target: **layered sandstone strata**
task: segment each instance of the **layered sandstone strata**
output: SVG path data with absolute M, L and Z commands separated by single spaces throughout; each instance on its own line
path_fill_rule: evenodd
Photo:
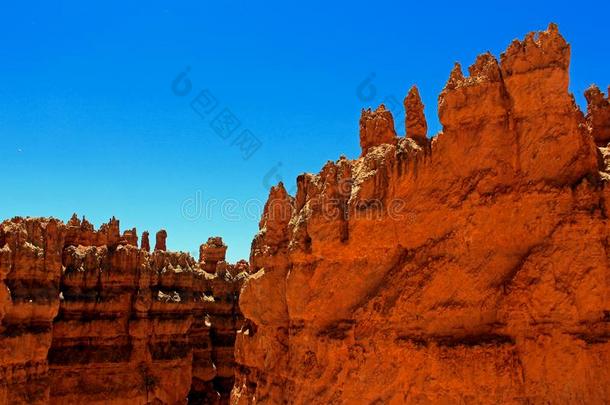
M 236 303 L 241 284 L 248 271 L 248 264 L 228 265 L 223 254 L 209 259 L 215 264 L 212 273 L 206 254 L 197 262 L 186 253 L 165 252 L 166 231 L 158 232 L 156 250 L 149 254 L 148 233 L 143 234 L 143 249 L 138 248 L 136 229 L 120 234 L 119 223 L 115 218 L 96 231 L 89 222 L 73 217 L 67 224 L 51 219 L 16 218 L 0 224 L 0 374 L 0 403 L 15 404 L 114 403 L 118 404 L 185 403 L 188 397 L 192 403 L 226 403 L 232 382 L 232 349 L 235 331 L 239 328 L 240 314 Z
M 452 403 L 604 404 L 610 400 L 610 313 L 609 223 L 610 201 L 608 135 L 608 99 L 597 89 L 588 92 L 588 117 L 580 111 L 568 89 L 570 48 L 553 24 L 547 30 L 513 42 L 499 61 L 489 53 L 478 57 L 466 76 L 456 64 L 439 99 L 438 111 L 443 130 L 429 141 L 423 139 L 427 126 L 417 91 L 413 90 L 405 100 L 407 137 L 396 137 L 391 114 L 383 108 L 364 111 L 360 123 L 362 155 L 359 159 L 328 162 L 319 174 L 299 176 L 296 197 L 288 195 L 281 184 L 272 190 L 251 253 L 252 275 L 241 290 L 240 307 L 247 321 L 236 342 L 237 380 L 232 395 L 233 403 L 357 404 Z

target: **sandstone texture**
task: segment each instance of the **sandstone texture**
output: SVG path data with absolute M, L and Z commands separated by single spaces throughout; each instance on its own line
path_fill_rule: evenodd
M 391 144 L 397 142 L 396 133 L 394 127 L 394 121 L 391 113 L 382 103 L 374 112 L 370 109 L 366 110 L 362 110 L 360 121 L 360 145 L 362 149 L 362 153 L 365 154 L 369 151 L 371 147 L 377 146 L 383 144 Z
M 158 232 L 156 250 L 149 254 L 148 233 L 143 233 L 142 248 L 138 248 L 136 229 L 120 234 L 119 223 L 115 218 L 97 230 L 88 222 L 74 217 L 66 224 L 54 219 L 15 218 L 0 224 L 0 404 L 164 404 L 193 403 L 227 403 L 233 382 L 233 348 L 236 330 L 241 327 L 241 316 L 237 304 L 240 287 L 248 272 L 248 263 L 228 264 L 224 261 L 224 251 L 209 258 L 205 253 L 197 263 L 189 254 L 165 251 L 166 231 Z M 216 244 L 223 244 L 219 238 L 212 238 Z
M 610 144 L 610 99 L 596 85 L 586 90 L 587 112 L 580 111 L 569 91 L 570 47 L 552 23 L 547 30 L 514 41 L 499 59 L 488 53 L 479 56 L 466 73 L 456 63 L 437 102 L 442 131 L 431 138 L 418 88 L 412 87 L 405 98 L 404 137 L 397 134 L 392 114 L 385 107 L 363 110 L 360 121 L 361 157 L 328 162 L 319 173 L 298 176 L 296 196 L 289 195 L 281 183 L 271 189 L 251 251 L 250 262 L 226 263 L 227 245 L 217 236 L 200 245 L 198 261 L 186 253 L 167 251 L 167 231 L 156 232 L 152 253 L 149 232 L 122 231 L 115 217 L 96 230 L 87 220 L 74 216 L 66 223 L 50 218 L 16 218 L 0 223 L 0 405 L 9 404 L 492 404 L 610 404 Z
M 296 196 L 290 196 L 281 184 L 272 189 L 251 253 L 252 274 L 241 289 L 240 306 L 246 320 L 236 339 L 237 376 L 231 402 L 238 404 L 610 404 L 610 290 L 609 245 L 610 175 L 608 171 L 610 128 L 608 98 L 595 88 L 587 91 L 588 111 L 583 115 L 568 90 L 570 47 L 552 24 L 548 29 L 513 42 L 499 59 L 490 54 L 480 55 L 465 75 L 457 63 L 437 103 L 443 131 L 425 141 L 427 127 L 419 94 L 413 89 L 406 98 L 406 137 L 397 137 L 392 116 L 385 108 L 363 111 L 360 126 L 362 156 L 356 160 L 343 159 L 327 163 L 320 173 L 299 176 Z
M 427 123 L 424 112 L 424 106 L 421 100 L 417 87 L 413 86 L 408 93 L 404 100 L 405 114 L 405 132 L 406 136 L 417 141 L 421 145 L 426 145 L 428 141 L 427 134 Z
M 605 96 L 597 86 L 593 85 L 585 93 L 585 97 L 588 103 L 587 114 L 586 118 L 589 126 L 589 129 L 592 133 L 597 144 L 605 147 L 610 140 L 610 102 L 607 96 Z M 610 93 L 610 86 L 609 88 L 609 95 Z

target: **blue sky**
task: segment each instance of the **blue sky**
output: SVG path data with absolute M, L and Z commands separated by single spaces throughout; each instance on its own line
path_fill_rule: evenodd
M 282 179 L 292 191 L 297 174 L 318 171 L 327 160 L 359 155 L 358 122 L 361 107 L 375 106 L 386 99 L 401 101 L 411 84 L 419 85 L 432 133 L 439 131 L 435 103 L 455 60 L 468 67 L 478 54 L 488 50 L 497 55 L 515 38 L 522 38 L 527 31 L 544 29 L 553 20 L 572 45 L 572 90 L 582 106 L 582 92 L 593 82 L 606 89 L 610 81 L 610 42 L 607 34 L 608 2 L 519 2 L 501 3 L 471 1 L 466 3 L 346 2 L 340 4 L 317 0 L 304 2 L 175 2 L 155 0 L 141 3 L 60 1 L 5 3 L 0 14 L 0 172 L 3 177 L 0 218 L 17 216 L 54 216 L 66 221 L 74 211 L 98 225 L 114 215 L 121 220 L 122 229 L 137 227 L 138 231 L 167 228 L 169 249 L 193 251 L 211 235 L 221 235 L 229 246 L 228 259 L 248 258 L 251 239 L 258 228 L 258 217 L 270 185 Z M 176 95 L 171 82 L 188 67 L 191 90 L 186 96 Z M 241 141 L 257 139 L 261 146 L 246 160 Z M 240 125 L 218 126 L 214 118 L 222 112 Z M 200 115 L 190 106 L 195 97 L 210 112 Z M 395 117 L 400 133 L 403 116 Z

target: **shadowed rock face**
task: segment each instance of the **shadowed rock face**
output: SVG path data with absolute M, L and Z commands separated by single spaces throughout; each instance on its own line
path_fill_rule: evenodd
M 597 86 L 593 85 L 585 92 L 585 96 L 588 105 L 586 118 L 591 132 L 597 144 L 605 147 L 610 140 L 610 101 Z
M 318 175 L 301 175 L 294 199 L 280 185 L 271 192 L 251 253 L 252 275 L 241 290 L 240 307 L 247 321 L 236 340 L 237 377 L 232 396 L 234 404 L 314 404 L 563 403 L 602 404 L 610 398 L 610 274 L 608 254 L 609 150 L 605 147 L 608 102 L 601 92 L 589 91 L 590 110 L 586 119 L 568 91 L 570 48 L 553 24 L 546 31 L 513 42 L 499 60 L 489 53 L 478 57 L 466 77 L 457 64 L 439 98 L 439 116 L 444 129 L 427 144 L 412 139 L 425 133 L 425 119 L 416 90 L 405 99 L 407 138 L 395 138 L 392 119 L 384 109 L 364 112 L 360 122 L 361 158 L 327 163 Z
M 185 403 L 188 397 L 191 403 L 226 403 L 233 383 L 233 341 L 242 319 L 237 306 L 239 289 L 248 271 L 248 263 L 226 264 L 224 254 L 213 256 L 213 265 L 209 265 L 205 254 L 197 264 L 188 254 L 167 252 L 159 247 L 151 254 L 146 247 L 138 249 L 135 229 L 120 235 L 118 221 L 114 219 L 96 231 L 89 222 L 74 217 L 65 225 L 54 219 L 17 218 L 0 224 L 0 387 L 0 404 L 97 403 L 130 404 L 162 403 L 166 404 Z
M 166 243 L 167 233 L 165 230 L 161 230 L 157 232 L 156 237 L 155 251 L 159 250 L 160 251 L 166 251 Z

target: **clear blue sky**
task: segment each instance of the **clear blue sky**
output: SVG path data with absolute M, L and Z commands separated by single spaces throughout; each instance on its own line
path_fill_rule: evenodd
M 375 106 L 389 96 L 401 101 L 411 84 L 419 85 L 432 132 L 437 132 L 436 101 L 455 60 L 469 66 L 478 54 L 488 50 L 497 55 L 513 40 L 531 30 L 545 29 L 552 20 L 572 45 L 572 88 L 582 106 L 584 89 L 594 82 L 606 89 L 610 81 L 610 42 L 608 38 L 609 2 L 490 2 L 412 3 L 401 1 L 373 2 L 284 1 L 259 3 L 251 1 L 179 2 L 154 0 L 140 3 L 59 1 L 5 3 L 0 14 L 0 171 L 2 175 L 0 219 L 17 215 L 52 216 L 67 220 L 74 211 L 86 216 L 97 226 L 113 215 L 120 219 L 122 227 L 154 232 L 162 227 L 167 228 L 169 249 L 193 251 L 211 235 L 221 235 L 229 245 L 228 259 L 248 258 L 251 239 L 258 228 L 258 216 L 269 186 L 283 178 L 289 189 L 300 172 L 316 172 L 328 160 L 359 155 L 358 122 L 361 107 Z M 213 117 L 227 108 L 241 124 L 226 140 L 213 131 Z M 261 141 L 261 147 L 246 161 L 235 139 L 244 129 Z M 177 96 L 172 90 L 172 80 L 188 66 L 192 90 L 187 96 Z M 204 97 L 213 97 L 215 107 L 209 115 L 199 116 L 189 104 L 205 88 Z M 358 92 L 359 85 L 372 74 L 376 93 Z M 401 130 L 402 115 L 396 119 Z

